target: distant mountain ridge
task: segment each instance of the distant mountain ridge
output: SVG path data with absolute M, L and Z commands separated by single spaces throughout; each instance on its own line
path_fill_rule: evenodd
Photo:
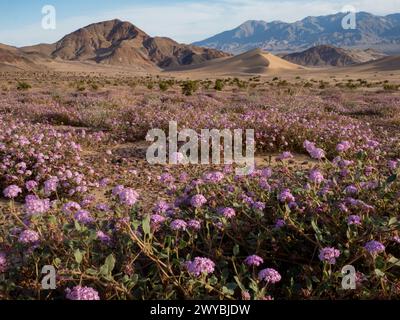
M 319 45 L 321 46 L 316 46 L 301 52 L 292 53 L 287 55 L 283 55 L 282 58 L 286 60 L 299 65 L 317 67 L 324 67 L 329 66 L 340 67 L 376 60 L 385 57 L 386 55 L 371 49 L 364 50 L 360 49 L 343 49 L 328 45 Z
M 92 24 L 68 34 L 54 44 L 43 44 L 13 49 L 13 54 L 29 60 L 33 58 L 38 59 L 52 59 L 58 61 L 69 61 L 92 62 L 102 64 L 124 66 L 132 66 L 144 70 L 166 69 L 182 65 L 189 65 L 217 58 L 226 57 L 231 55 L 214 49 L 202 48 L 191 45 L 180 44 L 169 38 L 157 37 L 151 37 L 131 23 L 116 19 Z M 11 52 L 8 46 L 7 52 Z
M 339 13 L 330 15 L 314 17 L 308 17 L 293 23 L 278 21 L 269 22 L 252 20 L 247 21 L 238 27 L 221 33 L 202 41 L 195 42 L 194 45 L 212 48 L 236 54 L 256 48 L 260 48 L 275 53 L 285 52 L 289 53 L 304 50 L 311 47 L 324 44 L 345 48 L 377 49 L 388 54 L 400 54 L 400 13 L 383 16 L 378 16 L 364 12 L 358 12 L 356 16 L 356 30 L 343 30 L 342 21 L 347 13 Z

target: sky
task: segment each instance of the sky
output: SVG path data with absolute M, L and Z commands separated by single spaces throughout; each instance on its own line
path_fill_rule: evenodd
M 152 36 L 166 36 L 183 43 L 190 43 L 204 39 L 226 30 L 230 30 L 249 20 L 263 20 L 267 21 L 279 20 L 287 22 L 293 22 L 308 16 L 325 15 L 340 12 L 344 6 L 351 5 L 358 11 L 365 11 L 379 15 L 384 15 L 392 13 L 400 13 L 400 0 L 253 0 L 27 0 L 0 0 L 0 43 L 17 46 L 22 46 L 43 43 L 54 43 L 65 35 L 91 23 L 117 18 L 122 20 L 129 21 L 147 33 Z M 42 8 L 46 5 L 53 5 L 56 11 L 56 28 L 52 30 L 42 28 Z

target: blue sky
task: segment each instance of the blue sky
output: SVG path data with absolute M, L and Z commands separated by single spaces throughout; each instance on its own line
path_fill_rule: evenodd
M 0 0 L 0 43 L 4 43 L 17 46 L 55 42 L 66 34 L 91 23 L 116 18 L 129 21 L 151 35 L 165 36 L 170 37 L 180 42 L 188 43 L 206 38 L 220 32 L 231 29 L 250 19 L 267 21 L 278 20 L 292 22 L 311 15 L 323 15 L 338 12 L 346 5 L 352 5 L 359 11 L 366 11 L 376 14 L 383 15 L 400 11 L 400 0 L 293 0 L 163 0 L 34 0 Z M 45 30 L 41 28 L 42 15 L 41 10 L 44 5 L 52 5 L 56 8 L 57 20 L 57 30 Z

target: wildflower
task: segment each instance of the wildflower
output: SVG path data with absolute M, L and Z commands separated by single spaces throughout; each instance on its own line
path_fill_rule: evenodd
M 207 258 L 201 257 L 197 257 L 192 261 L 187 261 L 186 263 L 186 267 L 188 271 L 188 272 L 197 277 L 201 276 L 202 274 L 206 275 L 210 274 L 214 272 L 215 264 L 213 261 Z
M 278 199 L 280 202 L 285 203 L 295 202 L 295 198 L 294 197 L 291 193 L 289 189 L 285 189 L 279 194 Z
M 199 194 L 194 196 L 193 196 L 190 201 L 190 203 L 194 208 L 198 208 L 202 207 L 206 202 L 207 204 L 207 200 L 203 195 Z
M 253 210 L 258 211 L 263 211 L 265 209 L 266 205 L 262 202 L 254 202 L 252 206 Z
M 279 229 L 283 228 L 286 224 L 286 222 L 282 219 L 278 219 L 275 223 L 275 229 Z
M 218 210 L 218 213 L 228 219 L 232 218 L 236 216 L 235 210 L 232 208 L 226 207 L 228 208 L 222 208 Z
M 17 197 L 23 191 L 19 187 L 15 185 L 12 185 L 3 190 L 3 195 L 7 198 L 12 199 Z
M 74 217 L 79 223 L 86 224 L 92 223 L 94 220 L 88 211 L 84 210 L 79 210 L 75 215 Z
M 26 214 L 30 216 L 34 215 L 43 214 L 50 210 L 50 203 L 49 199 L 42 200 L 37 198 L 36 196 L 28 196 L 27 198 L 26 196 L 24 208 Z
M 388 166 L 390 170 L 395 171 L 397 169 L 399 162 L 400 161 L 395 160 L 391 160 L 388 162 Z
M 103 243 L 105 244 L 109 244 L 111 241 L 111 240 L 110 236 L 106 234 L 102 231 L 97 231 L 96 234 L 97 238 Z
M 264 260 L 260 257 L 256 255 L 251 255 L 246 258 L 244 262 L 249 266 L 260 266 L 263 262 L 264 264 Z
M 170 209 L 170 205 L 166 202 L 162 200 L 158 202 L 157 202 L 154 209 L 152 210 L 157 214 L 162 214 L 166 212 Z
M 281 161 L 294 158 L 291 152 L 284 152 L 276 158 L 277 161 Z
M 159 180 L 164 184 L 171 184 L 175 182 L 175 181 L 174 177 L 170 174 L 169 173 L 166 173 L 162 174 Z
M 75 286 L 72 290 L 68 288 L 66 290 L 66 298 L 69 300 L 100 300 L 100 298 L 98 292 L 94 289 L 90 287 L 87 287 Z
M 336 147 L 336 151 L 339 152 L 345 152 L 351 148 L 351 143 L 347 141 L 343 141 L 339 143 Z
M 46 195 L 50 195 L 52 193 L 57 191 L 59 180 L 57 177 L 51 177 L 51 178 L 44 182 L 44 191 Z
M 250 300 L 251 298 L 250 293 L 247 291 L 243 291 L 241 292 L 242 300 Z
M 324 177 L 320 171 L 318 170 L 312 170 L 309 175 L 309 178 L 313 183 L 318 184 L 322 183 L 324 181 Z
M 18 242 L 22 243 L 23 244 L 34 244 L 38 242 L 40 238 L 38 233 L 36 231 L 30 230 L 24 230 L 19 236 Z
M 119 198 L 121 203 L 125 205 L 130 207 L 132 206 L 138 201 L 139 195 L 136 191 L 130 188 L 126 188 L 119 193 Z
M 336 257 L 337 259 L 340 255 L 340 251 L 332 247 L 327 247 L 320 250 L 319 259 L 322 261 L 327 262 L 330 264 L 335 264 L 336 262 Z
M 258 275 L 258 279 L 261 281 L 265 281 L 267 284 L 271 283 L 273 284 L 278 282 L 281 280 L 281 276 L 277 270 L 271 268 L 267 268 L 260 271 Z
M 221 182 L 224 178 L 224 174 L 221 172 L 213 172 L 205 174 L 203 178 L 206 182 L 215 183 Z
M 358 193 L 358 189 L 353 185 L 350 185 L 346 187 L 344 191 L 345 191 L 345 193 L 349 195 L 356 194 Z
M 172 221 L 170 226 L 172 230 L 177 231 L 185 231 L 187 228 L 187 223 L 184 221 L 180 219 L 175 219 L 177 220 Z
M 101 204 L 97 204 L 96 207 L 97 210 L 105 212 L 110 210 L 110 209 L 109 205 L 104 203 L 99 203 Z
M 361 217 L 357 215 L 350 215 L 347 220 L 348 224 L 351 225 L 361 225 Z
M 70 215 L 71 215 L 81 210 L 81 207 L 78 203 L 71 201 L 67 203 L 62 207 L 62 209 L 63 213 Z
M 5 253 L 1 252 L 0 253 L 0 274 L 5 272 L 7 269 L 8 264 Z
M 125 187 L 121 185 L 117 185 L 117 186 L 113 188 L 112 193 L 113 196 L 119 196 L 119 194 L 123 191 Z
M 268 182 L 266 178 L 262 177 L 261 179 L 260 177 L 259 184 L 260 188 L 262 188 L 262 189 L 267 191 L 271 191 L 271 187 Z
M 366 243 L 366 245 L 364 247 L 369 253 L 373 255 L 381 252 L 385 251 L 385 246 L 381 243 L 377 241 L 373 240 Z
M 159 225 L 165 222 L 166 218 L 163 216 L 158 214 L 154 214 L 152 215 L 151 216 L 151 221 L 152 225 Z
M 270 168 L 266 168 L 264 169 L 263 169 L 261 173 L 262 177 L 266 178 L 270 178 L 272 175 L 272 170 Z
M 25 184 L 26 189 L 30 192 L 32 192 L 32 191 L 37 189 L 38 185 L 38 183 L 36 181 L 32 180 L 28 181 Z
M 190 229 L 195 230 L 200 230 L 201 228 L 201 222 L 199 220 L 193 219 L 191 220 L 189 220 L 187 224 Z

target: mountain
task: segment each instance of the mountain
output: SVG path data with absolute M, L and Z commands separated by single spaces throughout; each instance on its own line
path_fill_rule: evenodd
M 227 57 L 208 61 L 198 64 L 189 66 L 179 67 L 173 70 L 179 72 L 189 71 L 190 74 L 221 75 L 229 76 L 234 75 L 265 74 L 292 71 L 304 69 L 305 68 L 282 59 L 270 53 L 262 51 L 261 49 L 254 49 L 245 53 L 231 57 Z
M 340 13 L 325 16 L 311 17 L 292 23 L 277 21 L 270 22 L 250 20 L 232 30 L 223 32 L 205 40 L 193 43 L 197 45 L 217 49 L 236 54 L 244 52 L 254 48 L 261 48 L 276 53 L 284 52 L 290 53 L 302 50 L 318 45 L 325 44 L 339 47 L 364 49 L 368 48 L 377 49 L 388 54 L 400 53 L 400 13 L 383 16 L 378 16 L 364 12 L 358 12 L 356 16 L 356 29 L 345 30 L 342 26 L 342 21 L 346 14 Z
M 182 65 L 187 65 L 201 62 L 212 59 L 229 56 L 230 55 L 217 50 L 189 45 L 180 44 L 168 38 L 156 37 L 151 37 L 141 30 L 129 22 L 124 22 L 117 19 L 92 24 L 67 35 L 54 44 L 41 44 L 36 46 L 24 47 L 20 49 L 23 53 L 45 57 L 49 57 L 58 61 L 70 61 L 93 62 L 102 64 L 139 67 L 144 70 L 149 70 L 161 68 L 165 69 Z
M 364 50 L 360 49 L 343 49 L 328 45 L 319 45 L 321 46 L 316 46 L 301 52 L 297 52 L 282 56 L 282 58 L 293 63 L 305 66 L 312 66 L 316 67 L 333 66 L 337 67 L 350 65 L 376 60 L 385 56 L 386 55 L 371 49 Z
M 0 69 L 3 71 L 11 71 L 34 70 L 45 70 L 45 67 L 37 64 L 35 60 L 35 57 L 31 57 L 20 50 L 18 48 L 0 44 Z

